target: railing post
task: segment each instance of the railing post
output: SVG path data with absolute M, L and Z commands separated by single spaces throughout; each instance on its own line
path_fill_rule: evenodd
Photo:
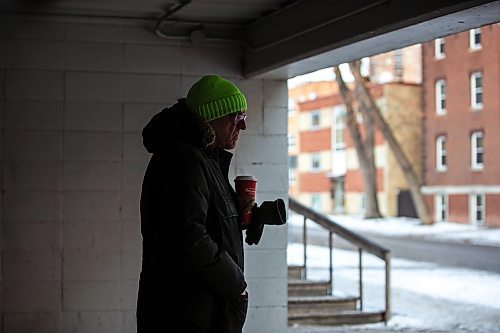
M 329 256 L 329 268 L 330 290 L 330 294 L 333 295 L 333 233 L 331 230 L 329 233 L 329 251 L 330 249 Z
M 385 270 L 386 277 L 385 286 L 385 314 L 384 319 L 386 325 L 389 320 L 390 320 L 391 316 L 391 283 L 391 278 L 390 274 L 391 270 L 391 257 L 390 253 L 386 253 L 385 258 L 386 263 Z
M 387 323 L 390 319 L 392 315 L 391 292 L 391 256 L 389 250 L 347 229 L 336 223 L 326 216 L 318 213 L 304 206 L 290 197 L 290 209 L 303 216 L 303 258 L 304 268 L 302 272 L 302 278 L 307 278 L 307 218 L 325 228 L 329 231 L 329 246 L 330 252 L 329 257 L 330 261 L 329 266 L 330 284 L 329 289 L 333 295 L 333 234 L 337 234 L 342 238 L 352 243 L 358 249 L 359 257 L 359 306 L 358 310 L 363 311 L 364 307 L 363 269 L 363 252 L 367 251 L 372 254 L 385 261 L 385 311 L 382 319 Z
M 304 274 L 304 279 L 307 279 L 307 229 L 306 225 L 307 219 L 304 215 L 303 224 L 303 252 Z
M 360 305 L 360 309 L 362 312 L 363 308 L 363 286 L 362 261 L 362 252 L 363 252 L 362 248 L 358 248 L 359 254 L 359 287 Z

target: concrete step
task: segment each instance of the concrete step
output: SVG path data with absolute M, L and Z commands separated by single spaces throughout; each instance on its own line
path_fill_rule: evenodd
M 305 267 L 303 266 L 288 266 L 288 279 L 291 280 L 299 280 L 304 279 L 305 273 Z
M 384 312 L 376 312 L 353 310 L 345 310 L 343 311 L 329 313 L 310 311 L 306 313 L 297 312 L 293 314 L 289 313 L 288 320 L 289 325 L 297 324 L 306 325 L 349 325 L 375 323 L 384 321 Z
M 288 297 L 297 296 L 324 296 L 330 294 L 330 281 L 320 281 L 298 280 L 292 280 L 288 279 Z
M 357 310 L 358 297 L 343 295 L 337 292 L 332 296 L 329 295 L 330 289 L 330 283 L 327 281 L 315 281 L 305 280 L 305 268 L 302 266 L 288 266 L 288 321 L 289 325 L 297 324 L 306 325 L 350 325 L 381 322 L 385 320 L 384 312 L 366 311 L 361 311 Z
M 338 296 L 335 295 L 331 296 L 300 296 L 288 297 L 288 315 L 292 317 L 299 315 L 307 315 L 308 313 L 315 314 L 329 314 L 337 312 L 356 309 L 356 303 L 358 298 L 347 296 Z

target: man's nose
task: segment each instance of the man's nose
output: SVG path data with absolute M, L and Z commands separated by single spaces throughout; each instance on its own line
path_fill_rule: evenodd
M 240 120 L 242 121 L 238 122 L 238 124 L 237 128 L 240 130 L 246 130 L 246 124 L 245 120 Z

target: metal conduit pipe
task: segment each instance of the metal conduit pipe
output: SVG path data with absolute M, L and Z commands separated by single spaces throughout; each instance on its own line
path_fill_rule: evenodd
M 155 28 L 155 33 L 162 38 L 184 38 L 191 39 L 194 32 L 197 39 L 202 39 L 207 41 L 222 42 L 236 43 L 241 45 L 253 52 L 257 52 L 262 51 L 290 40 L 328 25 L 351 17 L 383 4 L 390 2 L 390 0 L 380 0 L 347 13 L 316 25 L 304 30 L 281 39 L 272 43 L 258 47 L 255 47 L 242 40 L 228 38 L 208 37 L 204 35 L 202 22 L 182 21 L 175 21 L 175 23 L 198 25 L 198 29 L 194 29 L 189 36 L 172 36 L 164 34 L 160 30 L 161 23 L 165 21 L 173 14 L 189 4 L 192 0 L 181 0 L 171 7 L 157 22 Z M 279 10 L 269 16 L 275 15 L 282 10 Z
M 157 20 L 155 27 L 155 33 L 160 37 L 164 38 L 168 38 L 169 36 L 163 34 L 160 30 L 160 26 L 163 22 L 164 21 L 176 12 L 188 5 L 191 1 L 192 0 L 181 0 L 169 8 L 165 14 Z

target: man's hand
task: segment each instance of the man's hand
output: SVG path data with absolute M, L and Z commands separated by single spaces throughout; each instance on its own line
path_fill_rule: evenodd
M 264 227 L 263 223 L 258 225 L 253 225 L 249 226 L 246 232 L 246 236 L 245 241 L 248 245 L 257 245 L 261 239 Z

